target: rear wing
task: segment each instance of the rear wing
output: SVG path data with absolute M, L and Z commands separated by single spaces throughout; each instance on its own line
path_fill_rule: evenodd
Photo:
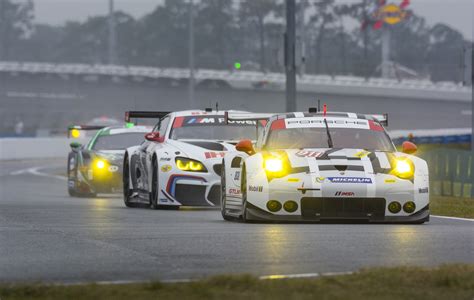
M 100 130 L 108 126 L 92 125 L 72 125 L 68 127 L 68 137 L 69 139 L 72 135 L 73 138 L 79 138 L 80 136 L 80 131 L 87 131 Z
M 230 120 L 231 121 L 246 121 L 244 120 L 251 121 L 258 121 L 267 120 L 273 116 L 277 114 L 275 113 L 253 113 L 233 112 L 225 112 L 225 124 L 228 124 Z
M 384 113 L 386 114 L 367 115 L 366 116 L 373 119 L 378 122 L 382 125 L 386 127 L 388 126 L 388 114 Z
M 149 111 L 148 111 L 129 111 L 125 112 L 125 122 L 129 123 L 132 119 L 142 119 L 146 118 L 151 119 L 160 119 L 169 114 L 170 112 Z

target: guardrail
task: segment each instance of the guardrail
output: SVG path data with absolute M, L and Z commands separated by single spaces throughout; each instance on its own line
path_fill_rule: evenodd
M 452 82 L 435 83 L 430 81 L 412 80 L 404 80 L 400 81 L 391 79 L 373 78 L 366 80 L 362 77 L 348 76 L 306 75 L 297 78 L 298 91 L 311 93 L 367 96 L 379 97 L 402 98 L 472 102 L 472 89 Z M 143 78 L 158 80 L 162 79 L 189 80 L 189 69 L 130 66 L 66 64 L 4 62 L 0 62 L 0 72 L 16 74 L 20 73 L 35 74 L 54 74 L 60 76 L 68 75 L 83 76 L 92 76 L 128 77 L 132 80 Z M 226 71 L 199 69 L 195 74 L 197 85 L 208 85 L 214 87 L 231 87 L 237 89 L 268 90 L 285 91 L 285 75 L 281 73 L 267 73 L 244 71 Z
M 447 149 L 435 149 L 420 156 L 428 161 L 430 173 L 430 183 L 431 187 L 430 194 L 437 196 L 448 196 L 470 198 L 474 197 L 474 155 L 472 151 L 467 151 Z
M 0 139 L 0 160 L 12 160 L 44 158 L 66 158 L 70 148 L 69 143 L 70 145 L 71 140 L 64 137 L 60 137 L 56 138 L 6 138 Z M 83 140 L 78 142 L 84 142 Z

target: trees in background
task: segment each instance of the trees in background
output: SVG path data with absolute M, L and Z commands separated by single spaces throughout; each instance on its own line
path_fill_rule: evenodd
M 32 0 L 15 1 L 9 0 L 0 0 L 0 59 L 5 60 L 10 59 L 15 56 L 13 50 L 15 46 L 19 41 L 28 37 L 31 32 L 32 27 L 32 23 L 34 16 L 33 12 L 34 8 Z
M 195 0 L 196 67 L 200 68 L 221 69 L 230 69 L 235 61 L 242 62 L 243 69 L 249 68 L 275 72 L 283 71 L 284 2 L 271 0 Z M 333 0 L 305 1 L 306 9 L 306 22 L 299 19 L 299 25 L 304 27 L 305 36 L 297 38 L 306 40 L 306 72 L 315 74 L 375 76 L 380 62 L 380 32 L 371 28 L 371 24 L 362 23 L 372 11 L 376 0 L 359 0 L 352 2 L 341 2 Z M 11 60 L 90 63 L 107 63 L 107 16 L 94 16 L 83 22 L 69 22 L 60 27 L 33 23 L 33 0 L 0 0 L 0 60 Z M 189 0 L 165 0 L 150 13 L 138 19 L 122 12 L 116 12 L 118 58 L 120 64 L 186 68 L 188 63 Z M 443 24 L 428 26 L 423 18 L 411 13 L 410 19 L 392 28 L 392 59 L 400 64 L 438 81 L 457 81 L 461 79 L 460 61 L 465 41 L 460 33 Z

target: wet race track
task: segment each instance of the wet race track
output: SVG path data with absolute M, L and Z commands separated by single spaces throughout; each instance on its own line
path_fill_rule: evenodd
M 250 273 L 255 275 L 294 274 L 353 271 L 370 266 L 411 265 L 438 265 L 444 263 L 474 263 L 474 223 L 469 221 L 432 217 L 429 223 L 422 225 L 311 224 L 249 224 L 224 222 L 217 209 L 195 209 L 187 208 L 176 211 L 156 211 L 149 209 L 126 209 L 120 196 L 112 196 L 93 198 L 71 198 L 67 195 L 65 178 L 61 176 L 66 163 L 62 160 L 52 160 L 0 163 L 0 281 L 36 281 L 54 282 L 127 281 L 159 279 L 164 280 L 189 279 L 224 273 Z

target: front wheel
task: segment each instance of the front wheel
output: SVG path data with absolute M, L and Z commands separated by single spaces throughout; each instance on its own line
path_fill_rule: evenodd
M 241 177 L 241 183 L 242 203 L 242 211 L 241 218 L 244 223 L 248 223 L 249 222 L 247 212 L 247 185 L 246 170 L 245 165 L 243 165 Z
M 221 174 L 221 204 L 220 202 L 221 208 L 221 214 L 224 220 L 229 221 L 230 221 L 233 219 L 227 215 L 226 210 L 226 181 L 225 172 L 226 174 L 225 165 L 223 161 L 222 165 Z
M 132 208 L 138 206 L 134 203 L 131 203 L 131 199 L 132 191 L 130 188 L 130 170 L 129 165 L 128 158 L 125 158 L 123 166 L 123 195 L 124 203 L 126 207 Z
M 150 198 L 150 207 L 153 209 L 159 209 L 160 207 L 158 204 L 158 196 L 159 192 L 158 187 L 158 164 L 156 159 L 153 159 L 152 166 L 152 176 Z

